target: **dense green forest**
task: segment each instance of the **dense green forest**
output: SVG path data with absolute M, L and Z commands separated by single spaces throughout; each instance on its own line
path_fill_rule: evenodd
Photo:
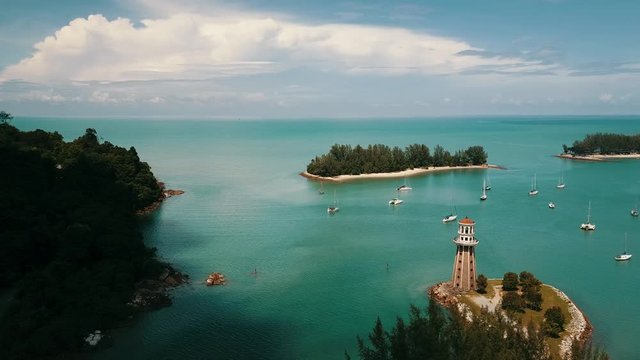
M 578 140 L 574 141 L 573 146 L 569 147 L 563 144 L 563 152 L 566 154 L 583 155 L 600 154 L 619 154 L 640 153 L 640 134 L 630 135 L 607 133 L 596 133 L 594 134 L 587 134 L 583 140 Z
M 10 117 L 4 117 L 0 124 L 0 190 L 0 265 L 0 291 L 7 301 L 0 309 L 0 359 L 69 358 L 83 349 L 83 339 L 91 330 L 111 328 L 133 313 L 133 309 L 126 304 L 131 300 L 135 284 L 142 279 L 156 276 L 165 266 L 155 258 L 155 250 L 146 247 L 139 231 L 136 211 L 158 200 L 163 193 L 147 163 L 141 162 L 134 148 L 125 149 L 99 140 L 95 130 L 87 129 L 85 135 L 66 143 L 60 134 L 38 130 L 26 132 L 20 131 L 9 123 Z
M 446 310 L 430 300 L 425 314 L 417 307 L 411 305 L 408 323 L 399 316 L 390 332 L 385 330 L 379 318 L 376 320 L 374 328 L 368 336 L 368 343 L 358 336 L 358 356 L 364 360 L 416 360 L 420 359 L 447 360 L 542 360 L 553 358 L 545 344 L 544 333 L 528 323 L 524 326 L 498 313 L 491 313 L 483 309 L 470 320 L 455 305 Z M 608 360 L 608 355 L 599 349 L 595 348 L 589 343 L 573 342 L 571 356 L 564 360 Z M 345 354 L 348 360 L 350 354 Z
M 354 175 L 372 173 L 381 173 L 402 171 L 407 169 L 422 168 L 433 166 L 456 166 L 479 165 L 486 164 L 488 155 L 481 146 L 472 146 L 465 150 L 458 150 L 452 155 L 440 145 L 436 145 L 432 155 L 428 146 L 423 144 L 414 144 L 407 146 L 404 150 L 397 146 L 390 148 L 389 146 L 380 144 L 370 145 L 366 148 L 359 145 L 355 146 L 334 144 L 328 153 L 314 158 L 307 166 L 307 173 L 323 176 Z

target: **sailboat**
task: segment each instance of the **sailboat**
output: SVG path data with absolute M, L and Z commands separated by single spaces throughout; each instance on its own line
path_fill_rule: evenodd
M 404 180 L 404 184 L 396 188 L 397 191 L 407 191 L 412 190 L 412 187 L 408 186 L 406 183 L 406 177 Z
M 591 203 L 589 202 L 587 218 L 587 222 L 580 225 L 580 229 L 588 231 L 591 231 L 595 230 L 596 226 L 596 225 L 591 223 L 591 217 L 590 213 L 591 209 Z
M 486 181 L 486 185 L 484 185 L 485 190 L 489 191 L 490 189 L 491 191 L 491 187 L 490 180 L 487 176 Z
M 321 182 L 320 189 L 319 188 L 318 192 L 320 195 L 324 195 L 325 192 L 323 186 L 323 182 Z
M 532 188 L 529 192 L 528 194 L 531 196 L 534 196 L 538 194 L 539 192 L 536 187 L 536 176 L 534 173 L 534 180 L 533 178 Z
M 636 206 L 630 211 L 631 216 L 636 217 L 638 217 L 640 214 L 638 210 L 638 205 L 636 202 Z
M 486 190 L 486 180 L 483 180 L 482 195 L 481 194 L 480 200 L 484 201 L 485 200 L 487 199 Z
M 563 175 L 561 175 L 559 179 L 558 184 L 556 186 L 557 189 L 564 189 L 565 187 L 565 185 L 563 179 Z
M 327 209 L 327 213 L 330 214 L 334 214 L 340 210 L 340 208 L 338 207 L 336 198 L 335 193 L 335 189 L 334 191 L 334 203 L 333 205 L 328 207 Z
M 629 260 L 632 256 L 632 254 L 628 254 L 627 251 L 627 235 L 625 232 L 625 245 L 624 252 L 614 257 L 615 260 L 618 261 L 624 261 Z
M 451 213 L 443 218 L 443 223 L 446 223 L 454 221 L 457 219 L 457 212 L 454 204 L 453 203 L 453 196 L 451 201 L 452 205 L 452 209 Z

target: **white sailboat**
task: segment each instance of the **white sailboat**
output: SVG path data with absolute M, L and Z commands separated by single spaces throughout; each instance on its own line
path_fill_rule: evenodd
M 394 198 L 389 201 L 389 205 L 390 205 L 394 206 L 399 205 L 403 203 L 403 200 L 402 200 L 398 198 Z
M 484 201 L 485 200 L 487 199 L 486 188 L 486 180 L 483 180 L 482 193 L 480 200 Z
M 591 231 L 595 230 L 596 226 L 596 225 L 591 223 L 591 214 L 590 216 L 591 204 L 589 200 L 588 212 L 587 217 L 587 222 L 580 225 L 580 229 L 588 231 Z
M 635 206 L 630 212 L 631 216 L 636 217 L 638 217 L 640 214 L 640 213 L 638 209 L 638 205 L 637 202 Z
M 327 209 L 327 213 L 331 215 L 334 214 L 340 210 L 340 209 L 338 206 L 337 199 L 336 201 L 335 189 L 334 191 L 334 203 L 333 205 L 328 207 Z
M 528 194 L 531 196 L 534 196 L 538 194 L 540 192 L 537 190 L 536 183 L 536 175 L 534 174 L 533 182 L 532 184 L 532 188 L 529 192 Z
M 447 215 L 442 219 L 443 223 L 446 223 L 454 221 L 457 219 L 457 212 L 455 206 L 453 202 L 453 196 L 451 202 L 452 207 L 451 212 L 449 215 Z
M 486 178 L 486 184 L 484 186 L 485 190 L 489 191 L 490 189 L 491 191 L 491 187 L 490 180 L 487 176 Z
M 318 191 L 318 192 L 320 195 L 324 195 L 325 192 L 323 186 L 323 182 L 320 183 L 320 187 Z
M 625 232 L 625 243 L 624 252 L 614 257 L 615 260 L 618 261 L 624 261 L 629 260 L 632 256 L 632 254 L 628 254 L 627 251 L 627 235 Z
M 549 202 L 548 207 L 551 209 L 555 209 L 555 204 L 553 202 Z
M 412 190 L 412 187 L 408 186 L 406 182 L 406 178 L 404 178 L 404 184 L 396 188 L 397 191 L 408 191 Z
M 565 185 L 563 179 L 563 175 L 561 175 L 559 179 L 558 184 L 556 186 L 557 189 L 564 189 L 565 187 Z

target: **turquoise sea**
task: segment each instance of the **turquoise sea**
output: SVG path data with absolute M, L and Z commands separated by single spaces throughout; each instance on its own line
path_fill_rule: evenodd
M 528 270 L 544 281 L 565 291 L 587 315 L 595 328 L 595 342 L 602 344 L 614 359 L 638 359 L 637 332 L 640 321 L 640 220 L 628 214 L 640 199 L 640 160 L 629 160 L 601 163 L 568 161 L 554 157 L 563 147 L 591 132 L 640 133 L 640 117 L 482 117 L 421 119 L 211 121 L 130 119 L 15 118 L 12 123 L 22 129 L 58 130 L 68 141 L 83 134 L 87 127 L 95 128 L 101 137 L 117 145 L 136 148 L 141 158 L 149 163 L 157 177 L 173 188 L 185 190 L 186 194 L 170 199 L 143 223 L 147 245 L 157 247 L 159 255 L 190 275 L 193 283 L 173 291 L 174 306 L 141 316 L 132 326 L 116 330 L 114 346 L 96 355 L 95 359 L 342 359 L 345 349 L 356 359 L 356 335 L 366 336 L 378 315 L 389 328 L 397 315 L 406 316 L 410 304 L 426 306 L 426 287 L 449 278 L 454 254 L 455 224 L 442 224 L 453 197 L 459 215 L 476 219 L 478 273 L 500 278 L 504 272 Z M 319 185 L 298 175 L 315 155 L 326 153 L 333 143 L 407 145 L 414 143 L 440 144 L 450 151 L 481 144 L 488 151 L 490 163 L 504 166 L 507 170 L 456 171 L 406 179 L 413 190 L 399 196 L 406 202 L 395 209 L 386 204 L 403 180 L 378 180 L 325 186 L 325 195 L 318 195 Z M 202 282 L 211 271 L 223 272 L 229 280 L 225 287 L 207 288 Z M 578 228 L 586 218 L 588 201 L 597 231 L 587 234 Z M 633 259 L 626 263 L 615 262 L 612 257 L 623 250 L 625 233 Z M 486 202 L 479 201 L 483 177 L 488 177 L 493 187 Z M 342 210 L 330 217 L 325 210 L 335 198 Z M 527 196 L 535 173 L 540 194 L 536 197 Z M 562 191 L 554 187 L 562 174 L 567 187 Z M 556 202 L 556 210 L 547 208 L 548 201 Z

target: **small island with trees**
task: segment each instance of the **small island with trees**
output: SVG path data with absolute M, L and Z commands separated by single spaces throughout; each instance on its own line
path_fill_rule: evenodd
M 557 157 L 577 160 L 602 161 L 609 159 L 640 159 L 640 134 L 632 135 L 605 133 L 596 133 L 592 134 L 587 134 L 583 140 L 576 140 L 570 147 L 565 144 L 562 145 L 564 152 Z
M 0 111 L 0 189 L 4 190 L 0 200 L 0 277 L 0 359 L 78 358 L 79 354 L 109 343 L 109 330 L 129 320 L 138 312 L 168 305 L 172 302 L 166 289 L 182 284 L 187 278 L 156 257 L 154 249 L 146 246 L 139 228 L 140 213 L 153 209 L 161 200 L 181 192 L 165 190 L 152 173 L 149 165 L 140 159 L 134 147 L 127 149 L 100 140 L 95 129 L 87 129 L 85 134 L 67 143 L 59 133 L 40 130 L 22 131 L 11 125 L 12 115 Z
M 357 336 L 359 358 L 365 360 L 389 359 L 394 360 L 432 359 L 437 360 L 472 359 L 486 360 L 503 359 L 536 360 L 609 360 L 608 355 L 590 342 L 591 326 L 583 315 L 565 294 L 551 286 L 543 284 L 531 273 L 524 271 L 518 274 L 511 272 L 505 273 L 503 279 L 487 279 L 483 274 L 477 277 L 477 290 L 466 294 L 457 293 L 446 283 L 437 284 L 429 289 L 429 302 L 425 312 L 415 306 L 410 306 L 408 321 L 399 316 L 390 332 L 385 329 L 379 317 L 366 341 Z M 348 352 L 345 358 L 350 359 Z
M 422 174 L 432 171 L 459 169 L 471 169 L 495 167 L 487 164 L 488 155 L 482 146 L 472 146 L 464 150 L 459 150 L 452 154 L 439 145 L 434 146 L 433 153 L 426 144 L 412 144 L 403 149 L 397 146 L 391 147 L 381 144 L 369 145 L 369 147 L 334 144 L 327 154 L 317 156 L 307 165 L 307 169 L 301 175 L 313 180 L 342 181 L 367 178 L 394 178 Z

